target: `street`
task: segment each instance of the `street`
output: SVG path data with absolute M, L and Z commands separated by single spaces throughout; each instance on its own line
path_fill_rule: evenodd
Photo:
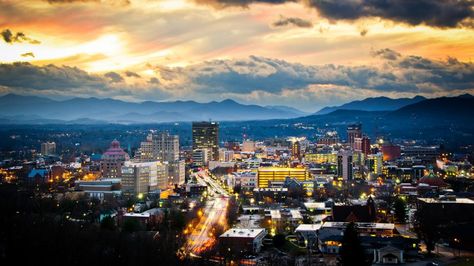
M 214 228 L 218 225 L 225 227 L 226 225 L 226 213 L 229 197 L 227 192 L 204 171 L 194 174 L 199 183 L 208 186 L 208 193 L 209 197 L 203 210 L 199 222 L 192 230 L 185 245 L 185 251 L 192 256 L 199 255 L 199 254 L 215 245 L 218 236 L 214 235 Z

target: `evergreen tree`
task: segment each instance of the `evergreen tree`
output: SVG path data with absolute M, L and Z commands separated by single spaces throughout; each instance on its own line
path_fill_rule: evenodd
M 395 203 L 394 201 L 393 207 L 395 218 L 395 220 L 399 223 L 405 223 L 407 218 L 407 207 L 406 203 L 403 199 L 399 198 L 396 198 Z
M 359 238 L 356 225 L 352 222 L 347 225 L 344 234 L 342 241 L 342 245 L 340 251 L 342 265 L 347 266 L 358 266 L 371 265 L 367 259 Z

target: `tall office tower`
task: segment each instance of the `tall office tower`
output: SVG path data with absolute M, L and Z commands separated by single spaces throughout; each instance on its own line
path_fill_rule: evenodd
M 380 175 L 382 174 L 383 162 L 383 157 L 382 153 L 378 153 L 376 154 L 372 154 L 368 155 L 367 161 L 367 165 L 369 169 L 370 172 L 376 174 L 376 175 Z
M 360 124 L 352 124 L 354 125 L 349 125 L 347 128 L 347 142 L 351 148 L 354 148 L 355 138 L 361 138 L 362 136 L 362 125 Z
M 218 138 L 219 132 L 219 124 L 216 122 L 192 122 L 193 153 L 198 150 L 208 149 L 210 152 L 210 160 L 217 161 L 219 160 L 219 154 L 218 150 L 219 146 Z
M 41 154 L 44 155 L 52 155 L 56 154 L 56 143 L 54 142 L 44 142 L 46 143 L 41 143 Z
M 368 136 L 364 135 L 363 137 L 357 138 L 354 139 L 354 150 L 362 153 L 365 155 L 367 155 L 371 153 L 370 143 L 370 139 Z
M 353 178 L 353 156 L 352 151 L 346 151 L 342 150 L 338 153 L 337 162 L 337 178 L 341 177 L 345 180 L 352 180 Z
M 168 168 L 169 174 L 168 183 L 173 184 L 180 184 L 184 183 L 185 170 L 184 169 L 184 160 L 180 160 L 179 155 L 179 135 L 171 135 L 167 132 L 152 132 L 147 137 L 146 141 L 142 142 L 141 143 L 137 157 L 141 162 L 156 161 L 163 163 L 167 162 L 169 167 Z
M 294 159 L 300 159 L 301 157 L 301 146 L 299 141 L 294 141 L 296 142 L 293 142 L 291 147 L 292 157 Z
M 114 178 L 121 177 L 121 169 L 126 161 L 130 160 L 129 155 L 120 147 L 120 143 L 116 140 L 113 140 L 110 147 L 102 156 L 101 161 L 101 168 L 102 176 L 110 178 Z
M 166 161 L 170 162 L 179 160 L 179 135 L 171 135 L 167 132 L 156 133 L 154 132 L 148 135 L 146 141 L 141 142 L 138 156 L 141 161 L 150 161 L 157 160 L 162 162 Z

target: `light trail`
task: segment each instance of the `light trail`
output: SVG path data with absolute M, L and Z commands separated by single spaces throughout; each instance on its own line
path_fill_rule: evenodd
M 213 247 L 216 243 L 218 236 L 215 235 L 215 229 L 217 226 L 221 226 L 226 230 L 226 215 L 229 198 L 228 193 L 216 182 L 204 172 L 200 172 L 196 177 L 199 183 L 208 185 L 208 190 L 212 191 L 212 198 L 208 199 L 199 222 L 192 230 L 184 247 L 186 253 L 192 256 L 197 255 Z

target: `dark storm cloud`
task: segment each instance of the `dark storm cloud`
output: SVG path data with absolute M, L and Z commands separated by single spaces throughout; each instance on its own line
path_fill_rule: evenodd
M 280 27 L 284 26 L 293 25 L 299 27 L 305 28 L 309 28 L 313 27 L 313 25 L 311 21 L 302 19 L 297 17 L 285 17 L 281 16 L 278 20 L 272 23 L 272 25 L 276 27 Z
M 303 0 L 297 1 L 287 0 L 268 1 L 262 0 L 196 0 L 196 2 L 210 5 L 222 8 L 230 6 L 241 6 L 245 7 L 252 3 L 270 3 L 279 4 L 287 2 L 300 2 L 318 10 L 321 16 L 325 17 L 332 20 L 354 20 L 367 17 L 378 17 L 396 22 L 406 23 L 412 25 L 417 25 L 424 24 L 435 27 L 446 28 L 456 27 L 462 25 L 468 27 L 472 26 L 472 20 L 474 16 L 474 1 L 470 0 Z
M 125 74 L 127 77 L 132 77 L 139 78 L 142 77 L 138 74 L 134 72 L 130 71 L 126 71 Z
M 116 83 L 124 81 L 123 77 L 119 74 L 115 72 L 109 72 L 103 75 L 105 76 L 105 77 L 109 79 L 112 83 Z
M 9 29 L 5 29 L 0 33 L 2 37 L 5 42 L 10 44 L 15 43 L 20 43 L 27 42 L 31 44 L 40 44 L 40 41 L 32 39 L 33 38 L 28 37 L 22 32 L 17 32 L 16 34 Z
M 86 72 L 75 67 L 64 66 L 60 67 L 53 65 L 37 66 L 24 62 L 17 62 L 19 63 L 7 64 L 0 64 L 0 86 L 19 88 L 28 88 L 36 90 L 47 90 L 51 89 L 66 90 L 69 88 L 73 88 L 90 87 L 99 89 L 106 86 L 106 82 L 104 79 L 94 75 L 91 75 Z
M 366 17 L 379 17 L 412 25 L 424 24 L 437 27 L 456 27 L 464 20 L 473 17 L 474 13 L 472 9 L 474 2 L 470 0 L 369 0 L 350 0 L 346 1 L 330 0 L 309 0 L 310 5 L 316 8 L 325 17 L 332 19 L 346 19 L 351 20 Z
M 30 52 L 25 53 L 21 54 L 22 57 L 28 57 L 29 56 L 34 58 L 35 57 L 34 53 Z

